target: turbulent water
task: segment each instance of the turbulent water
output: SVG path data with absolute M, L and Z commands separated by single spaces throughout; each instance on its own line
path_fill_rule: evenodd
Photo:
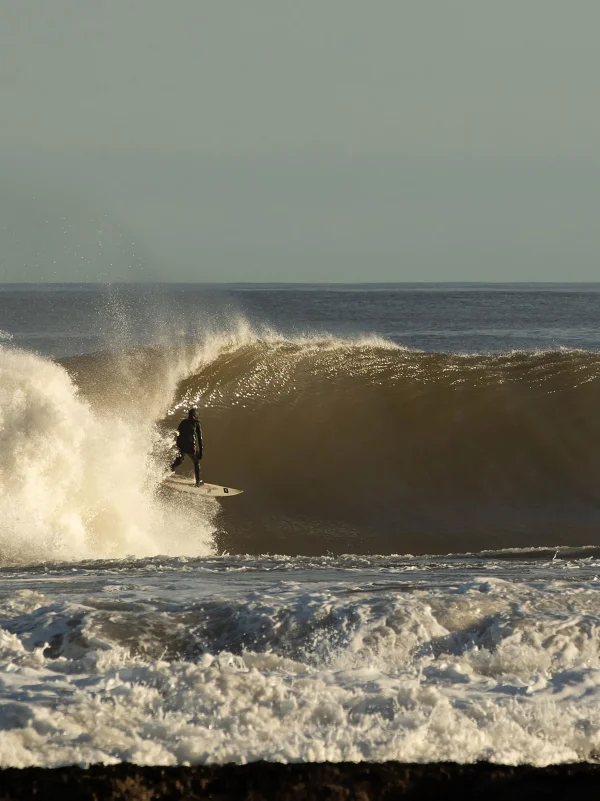
M 598 288 L 334 288 L 136 289 L 0 287 L 0 765 L 20 765 L 131 761 L 153 764 L 270 760 L 478 760 L 535 764 L 593 758 L 600 752 L 600 489 L 600 424 L 598 420 L 600 345 L 593 324 L 600 306 Z M 199 406 L 205 434 L 204 478 L 242 488 L 245 494 L 222 502 L 177 495 L 160 485 L 173 451 L 173 429 L 191 404 Z

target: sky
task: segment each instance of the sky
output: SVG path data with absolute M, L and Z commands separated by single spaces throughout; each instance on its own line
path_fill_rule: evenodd
M 51 0 L 6 0 L 0 4 L 0 281 L 509 281 L 599 281 L 600 247 L 600 105 L 598 101 L 600 6 L 598 0 L 286 0 Z

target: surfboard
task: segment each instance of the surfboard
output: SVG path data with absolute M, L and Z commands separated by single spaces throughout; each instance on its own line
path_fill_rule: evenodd
M 204 483 L 201 487 L 196 487 L 194 480 L 176 476 L 169 476 L 162 481 L 163 485 L 175 490 L 192 494 L 213 497 L 226 497 L 234 495 L 241 494 L 243 490 L 208 483 Z

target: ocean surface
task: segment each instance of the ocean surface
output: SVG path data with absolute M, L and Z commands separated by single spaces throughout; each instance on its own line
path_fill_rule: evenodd
M 0 767 L 130 762 L 159 765 L 270 761 L 477 761 L 541 764 L 600 759 L 600 285 L 213 285 L 0 285 Z M 219 501 L 179 494 L 161 485 L 174 451 L 174 429 L 191 404 L 199 406 L 205 438 L 204 479 L 244 489 L 244 494 Z

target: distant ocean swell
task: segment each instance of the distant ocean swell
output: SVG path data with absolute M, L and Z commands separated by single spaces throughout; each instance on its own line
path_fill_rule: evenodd
M 70 358 L 59 365 L 8 346 L 0 348 L 4 378 L 0 396 L 4 452 L 0 458 L 4 531 L 19 526 L 19 504 L 29 504 L 49 553 L 67 528 L 80 558 L 87 550 L 98 555 L 149 554 L 173 545 L 172 530 L 182 552 L 198 552 L 198 532 L 189 525 L 189 506 L 155 490 L 169 458 L 173 429 L 189 404 L 200 406 L 206 443 L 205 478 L 245 489 L 244 495 L 228 501 L 220 514 L 213 504 L 202 504 L 200 539 L 230 553 L 451 553 L 520 547 L 600 544 L 600 354 L 581 351 L 519 352 L 501 355 L 447 355 L 406 350 L 381 339 L 289 338 L 241 330 L 233 334 L 211 335 L 200 345 L 183 348 L 149 348 Z M 144 513 L 131 520 L 128 509 L 143 500 Z M 5 559 L 11 548 L 3 534 Z

